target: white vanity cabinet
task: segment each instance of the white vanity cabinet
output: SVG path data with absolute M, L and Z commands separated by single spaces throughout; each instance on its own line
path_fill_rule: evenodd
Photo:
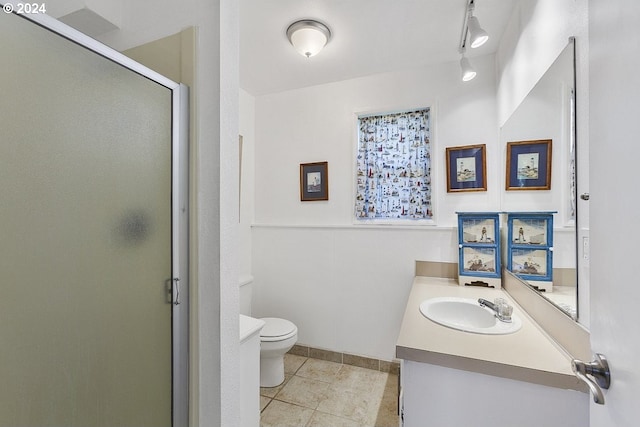
M 525 427 L 544 426 L 583 427 L 589 424 L 589 395 L 584 385 L 572 373 L 569 355 L 550 339 L 506 293 L 499 289 L 461 287 L 452 279 L 416 277 L 408 301 L 396 348 L 396 357 L 401 359 L 401 425 L 408 427 L 512 426 Z M 487 335 L 458 331 L 432 322 L 420 313 L 419 304 L 426 299 L 443 296 L 492 299 L 499 297 L 507 299 L 514 307 L 514 313 L 522 319 L 522 328 L 513 334 Z
M 422 427 L 426 426 L 453 427 L 467 426 L 482 427 L 510 426 L 525 427 L 555 426 L 564 427 L 583 427 L 589 425 L 589 395 L 575 390 L 569 390 L 457 369 L 444 367 L 433 364 L 403 360 L 401 367 L 402 402 L 400 402 L 404 427 Z

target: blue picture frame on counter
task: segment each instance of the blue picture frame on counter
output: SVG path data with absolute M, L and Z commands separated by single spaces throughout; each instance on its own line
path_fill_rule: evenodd
M 552 282 L 553 278 L 553 215 L 557 212 L 507 212 L 507 269 L 523 279 L 535 282 Z
M 498 212 L 457 212 L 458 218 L 458 239 L 459 257 L 458 266 L 459 284 L 468 284 L 462 282 L 480 281 L 494 287 L 500 287 L 501 271 L 500 238 L 500 216 Z

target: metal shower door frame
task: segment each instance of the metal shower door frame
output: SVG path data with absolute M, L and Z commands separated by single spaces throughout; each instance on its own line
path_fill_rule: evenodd
M 172 225 L 172 345 L 172 427 L 188 427 L 188 400 L 188 370 L 189 326 L 188 228 L 189 207 L 188 198 L 189 191 L 188 176 L 189 98 L 187 86 L 175 82 L 88 36 L 47 15 L 34 13 L 18 15 L 61 36 L 152 81 L 171 90 L 172 94 Z M 4 7 L 5 2 L 0 2 L 0 6 Z

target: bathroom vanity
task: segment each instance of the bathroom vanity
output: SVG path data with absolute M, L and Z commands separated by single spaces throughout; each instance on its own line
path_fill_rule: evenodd
M 571 356 L 552 340 L 506 292 L 500 289 L 459 286 L 456 280 L 417 276 L 412 285 L 396 347 L 396 357 L 401 359 L 401 424 L 407 427 L 431 425 L 440 427 L 516 425 L 520 427 L 546 426 L 581 427 L 588 425 L 589 399 L 586 386 L 575 377 L 571 369 Z M 513 314 L 521 320 L 523 326 L 515 333 L 499 335 L 487 335 L 456 330 L 436 323 L 422 315 L 419 308 L 422 301 L 439 297 L 481 298 L 491 301 L 498 297 L 503 298 L 514 307 Z

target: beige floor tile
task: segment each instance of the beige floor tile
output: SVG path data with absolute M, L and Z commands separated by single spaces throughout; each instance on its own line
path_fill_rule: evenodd
M 389 374 L 383 372 L 347 365 L 342 365 L 333 384 L 343 389 L 359 391 L 363 393 L 367 393 L 378 390 L 384 390 L 388 379 Z
M 301 427 L 396 427 L 400 424 L 397 409 L 398 377 L 392 373 L 386 373 L 338 363 L 288 354 L 285 358 L 285 382 L 276 388 L 261 388 L 261 426 L 266 427 L 276 426 L 281 427 L 293 426 Z
M 398 414 L 387 412 L 379 414 L 375 421 L 371 426 L 374 427 L 398 427 L 400 424 L 400 419 Z
M 261 427 L 301 427 L 306 426 L 314 412 L 313 409 L 305 408 L 284 402 L 273 400 L 262 413 L 260 423 Z
M 388 414 L 392 411 L 393 406 L 391 401 L 385 401 L 385 390 L 379 390 L 371 392 L 367 399 L 367 406 L 366 417 L 361 421 L 370 427 L 376 425 L 376 421 L 380 419 L 386 419 Z
M 298 405 L 313 409 L 316 409 L 320 401 L 326 398 L 326 395 L 329 384 L 327 383 L 316 380 L 294 376 L 283 388 L 278 394 L 276 398 L 279 400 Z
M 397 402 L 399 384 L 398 380 L 398 376 L 393 374 L 389 374 L 385 384 L 384 389 L 385 399 L 389 398 L 394 397 Z
M 288 353 L 284 355 L 284 370 L 285 374 L 289 374 L 292 375 L 296 373 L 299 369 L 305 362 L 308 358 L 301 356 Z
M 362 427 L 359 423 L 355 421 L 329 414 L 323 413 L 324 412 L 315 411 L 310 421 L 307 425 L 307 427 Z
M 308 359 L 295 375 L 302 377 L 309 378 L 325 382 L 333 382 L 335 379 L 342 366 L 341 364 L 333 362 L 314 359 Z
M 369 420 L 373 421 L 376 417 L 370 411 L 371 404 L 370 401 L 371 397 L 369 394 L 354 390 L 344 389 L 337 386 L 331 385 L 327 391 L 327 397 L 319 403 L 317 410 L 322 412 L 352 420 L 362 424 Z
M 263 396 L 271 398 L 275 397 L 280 391 L 288 382 L 292 377 L 292 375 L 289 375 L 285 374 L 285 379 L 283 383 L 278 386 L 274 387 L 261 387 L 260 390 L 260 395 Z
M 271 402 L 272 399 L 264 396 L 260 396 L 260 411 L 263 411 L 267 405 Z
M 398 397 L 397 386 L 389 381 L 378 404 L 373 406 L 377 406 L 377 411 L 373 424 L 376 427 L 396 427 L 399 425 L 398 406 Z M 375 408 L 371 408 L 371 412 L 375 412 Z
M 387 388 L 389 388 L 397 390 L 399 385 L 398 376 L 397 374 L 389 373 L 387 378 L 386 387 Z
M 394 413 L 385 412 L 380 414 L 379 414 L 372 426 L 375 427 L 398 427 L 400 424 L 400 420 L 398 414 Z

